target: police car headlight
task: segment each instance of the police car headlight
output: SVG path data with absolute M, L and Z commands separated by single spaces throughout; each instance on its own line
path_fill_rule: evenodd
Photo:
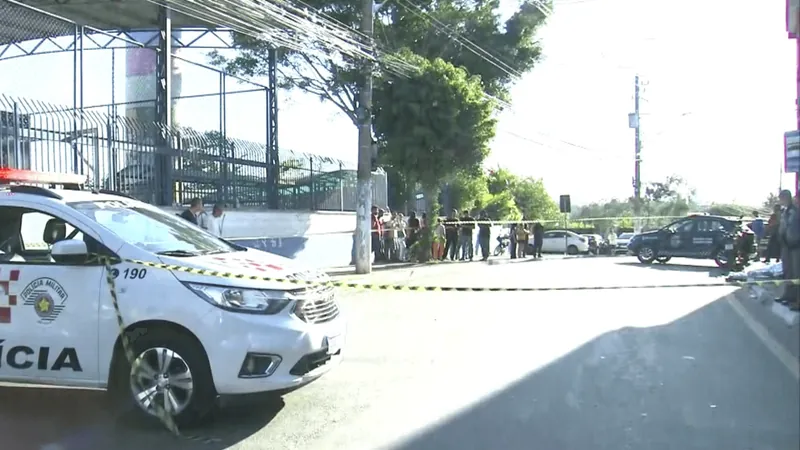
M 282 291 L 251 289 L 192 283 L 184 283 L 184 285 L 200 297 L 210 303 L 221 308 L 237 312 L 264 314 L 275 314 L 281 311 L 293 300 L 288 292 Z

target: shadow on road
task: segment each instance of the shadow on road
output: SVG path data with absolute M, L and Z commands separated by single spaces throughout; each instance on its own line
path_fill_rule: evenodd
M 141 450 L 145 448 L 156 449 L 197 449 L 218 450 L 225 449 L 251 436 L 270 422 L 284 406 L 281 399 L 266 405 L 262 403 L 257 406 L 227 408 L 211 421 L 207 428 L 181 430 L 187 438 L 175 437 L 158 424 L 142 419 L 132 411 L 121 414 L 109 407 L 105 391 L 28 387 L 13 387 L 1 386 L 0 392 L 0 447 L 4 450 L 74 450 L 97 449 Z
M 730 272 L 728 269 L 724 269 L 714 266 L 709 266 L 673 263 L 664 263 L 664 264 L 655 262 L 651 264 L 644 264 L 637 261 L 635 262 L 625 261 L 627 262 L 617 262 L 618 265 L 629 267 L 636 267 L 644 269 L 668 271 L 691 272 L 708 273 L 710 277 L 720 277 L 726 275 Z
M 796 381 L 746 327 L 723 298 L 666 325 L 644 328 L 628 327 L 604 334 L 468 410 L 394 448 L 398 450 L 476 450 L 673 449 L 795 449 L 800 438 L 800 389 Z M 502 370 L 502 362 L 498 362 L 497 370 Z

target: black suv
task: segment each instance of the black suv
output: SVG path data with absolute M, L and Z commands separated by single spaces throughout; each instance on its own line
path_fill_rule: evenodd
M 755 257 L 757 249 L 753 233 L 741 221 L 719 216 L 705 215 L 691 215 L 674 222 L 658 230 L 639 234 L 630 239 L 628 246 L 629 252 L 637 256 L 641 263 L 649 264 L 655 261 L 665 263 L 673 257 L 682 257 L 698 259 L 713 259 L 719 267 L 727 267 L 732 256 L 745 261 Z

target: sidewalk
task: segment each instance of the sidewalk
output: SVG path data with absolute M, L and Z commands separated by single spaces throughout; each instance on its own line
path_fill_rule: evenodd
M 481 263 L 480 257 L 468 262 L 462 261 L 452 261 L 448 260 L 442 261 L 433 261 L 425 263 L 413 262 L 378 263 L 372 265 L 372 272 L 379 272 L 419 267 L 426 267 L 451 264 L 456 265 L 470 263 Z M 489 265 L 553 260 L 568 259 L 587 257 L 597 257 L 594 255 L 571 255 L 549 254 L 538 260 L 529 256 L 525 258 L 510 259 L 509 255 L 493 256 L 486 261 Z M 332 267 L 323 270 L 330 276 L 335 277 L 351 275 L 356 275 L 354 265 L 339 267 Z

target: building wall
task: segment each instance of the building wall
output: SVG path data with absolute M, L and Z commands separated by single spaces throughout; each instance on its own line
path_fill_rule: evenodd
M 266 251 L 293 259 L 305 265 L 318 268 L 348 266 L 351 260 L 353 232 L 356 221 L 354 212 L 317 212 L 228 210 L 223 225 L 223 237 L 241 245 Z M 169 212 L 179 214 L 181 209 L 163 208 Z

